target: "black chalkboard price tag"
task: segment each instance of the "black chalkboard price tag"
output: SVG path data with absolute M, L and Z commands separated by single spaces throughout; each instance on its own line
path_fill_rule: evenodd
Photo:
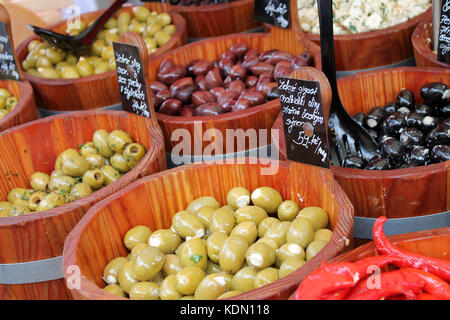
M 113 42 L 113 46 L 116 63 L 116 67 L 122 104 L 122 108 L 126 111 L 150 118 L 151 116 L 149 102 L 149 98 L 145 79 L 143 66 L 140 55 L 139 50 L 137 46 L 121 43 Z
M 289 28 L 290 24 L 290 0 L 256 0 L 255 3 L 255 13 L 254 11 L 255 20 L 263 23 L 267 23 L 283 28 Z M 296 1 L 298 0 L 291 0 Z
M 437 52 L 437 56 L 438 60 L 445 63 L 450 64 L 450 0 L 442 0 L 441 14 L 440 18 L 439 35 L 439 40 Z
M 329 153 L 329 145 L 327 135 L 327 131 L 320 90 L 319 82 L 289 78 L 282 78 L 278 78 L 279 92 L 286 144 L 287 158 L 292 161 L 300 162 L 325 168 L 330 168 Z
M 0 79 L 13 80 L 19 81 L 20 77 L 18 69 L 11 44 L 10 38 L 7 29 L 5 22 L 0 22 Z

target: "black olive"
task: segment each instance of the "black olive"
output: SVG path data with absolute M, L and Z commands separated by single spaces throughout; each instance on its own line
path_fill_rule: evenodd
M 397 111 L 401 113 L 404 117 L 405 116 L 409 115 L 411 111 L 410 110 L 409 108 L 405 107 L 399 107 Z
M 398 103 L 396 102 L 391 102 L 387 104 L 384 108 L 387 115 L 388 115 L 392 112 L 396 111 L 399 107 Z
M 378 140 L 379 135 L 377 131 L 373 129 L 369 129 L 371 128 L 367 129 L 366 127 L 366 131 L 375 139 L 373 140 Z
M 429 106 L 423 103 L 417 106 L 416 105 L 415 111 L 419 114 L 426 116 L 428 115 L 432 115 L 433 109 Z
M 416 167 L 416 166 L 418 166 L 413 163 L 409 162 L 410 163 L 405 163 L 398 167 L 401 169 L 404 169 Z
M 365 169 L 370 170 L 387 170 L 391 168 L 389 161 L 386 159 L 381 157 L 381 156 L 378 155 L 371 159 L 371 160 L 368 164 Z
M 388 158 L 391 164 L 395 166 L 400 164 L 403 163 L 406 155 L 405 147 L 399 140 L 392 138 L 388 139 L 386 139 L 382 144 L 382 145 L 381 149 L 384 157 Z
M 427 135 L 425 140 L 426 146 L 430 148 L 436 145 L 443 145 L 450 144 L 450 130 L 446 125 L 442 124 L 439 125 L 439 126 L 434 129 Z
M 434 163 L 437 163 L 445 161 L 450 160 L 450 146 L 446 145 L 438 145 L 434 146 L 431 152 L 431 158 Z
M 358 112 L 359 113 L 355 113 L 352 117 L 360 126 L 364 126 L 365 121 L 366 117 L 364 113 Z
M 445 104 L 447 105 L 444 105 L 438 109 L 439 116 L 443 118 L 446 118 L 450 116 L 450 104 Z
M 443 122 L 442 120 L 442 124 L 443 124 L 448 127 L 450 127 L 450 118 L 445 119 Z
M 425 116 L 421 114 L 416 111 L 412 111 L 406 118 L 407 126 L 411 128 L 420 128 L 424 117 Z
M 375 107 L 371 109 L 367 115 L 366 124 L 369 128 L 375 128 L 379 126 L 384 119 L 386 115 L 386 114 L 385 110 L 381 107 Z
M 404 144 L 407 149 L 412 149 L 415 145 L 419 145 L 423 144 L 424 136 L 422 132 L 416 128 L 406 128 L 400 135 L 400 139 L 399 137 L 400 142 Z
M 443 83 L 439 82 L 426 83 L 420 90 L 420 93 L 423 99 L 430 105 L 434 107 L 441 106 L 447 102 L 450 96 L 450 92 L 448 86 Z
M 385 135 L 389 135 L 394 137 L 398 137 L 400 130 L 405 128 L 407 127 L 407 123 L 404 117 L 398 112 L 394 112 L 384 120 L 381 125 L 381 134 Z
M 438 126 L 440 122 L 439 119 L 439 118 L 432 116 L 425 116 L 422 121 L 421 128 L 422 132 L 426 134 Z
M 412 148 L 412 149 L 409 156 L 409 162 L 418 166 L 422 166 L 428 164 L 430 160 L 430 151 L 429 149 L 422 146 L 416 146 Z
M 356 169 L 363 169 L 366 165 L 366 163 L 364 159 L 358 156 L 350 156 L 346 158 L 344 162 L 344 167 Z
M 400 92 L 397 96 L 397 101 L 399 105 L 399 108 L 405 107 L 409 109 L 409 110 L 413 110 L 415 106 L 415 100 L 413 92 L 409 90 L 405 89 L 401 91 Z

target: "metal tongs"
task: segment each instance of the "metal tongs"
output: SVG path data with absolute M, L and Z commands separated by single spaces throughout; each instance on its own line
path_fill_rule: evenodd
M 34 26 L 28 25 L 31 30 L 42 39 L 46 41 L 53 46 L 69 53 L 80 55 L 85 54 L 89 49 L 96 35 L 107 21 L 127 0 L 116 0 L 93 24 L 78 35 L 74 36 L 63 35 L 49 30 Z
M 331 86 L 332 92 L 332 99 L 328 123 L 329 131 L 329 139 L 335 143 L 330 143 L 330 158 L 334 166 L 342 166 L 345 160 L 349 156 L 358 156 L 369 162 L 374 156 L 378 154 L 377 145 L 373 137 L 350 116 L 342 105 L 337 87 L 334 45 L 333 18 L 332 7 L 332 0 L 317 0 L 319 14 L 321 47 L 322 71 L 327 77 Z

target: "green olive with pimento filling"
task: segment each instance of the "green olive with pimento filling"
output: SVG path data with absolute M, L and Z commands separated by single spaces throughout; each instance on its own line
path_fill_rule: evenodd
M 38 207 L 40 202 L 47 196 L 47 193 L 42 191 L 37 191 L 30 196 L 28 202 L 28 206 L 31 211 L 36 211 Z
M 104 181 L 105 185 L 108 185 L 114 182 L 120 178 L 120 172 L 113 167 L 109 165 L 107 165 L 100 168 L 100 169 L 104 176 Z
M 101 170 L 99 169 L 92 169 L 94 170 L 89 170 L 84 173 L 82 178 L 82 182 L 90 186 L 93 190 L 97 190 L 101 188 L 103 186 L 105 178 Z
M 131 138 L 129 134 L 121 130 L 113 130 L 108 136 L 107 140 L 108 144 L 111 149 L 112 150 L 117 153 L 123 153 L 123 150 L 126 145 L 129 144 L 133 143 L 133 139 Z

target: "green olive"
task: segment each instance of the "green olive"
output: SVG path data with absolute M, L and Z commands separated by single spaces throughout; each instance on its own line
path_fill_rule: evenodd
M 71 66 L 68 62 L 64 61 L 60 61 L 62 62 L 58 62 L 55 66 L 55 70 L 56 69 L 60 72 L 62 72 L 63 68 L 70 66 Z
M 103 279 L 106 283 L 111 284 L 117 284 L 118 282 L 118 275 L 120 270 L 124 264 L 129 261 L 125 258 L 123 257 L 119 257 L 112 260 L 108 263 L 104 269 L 103 274 Z
M 103 50 L 105 47 L 105 41 L 101 39 L 98 39 L 94 41 L 91 48 L 91 53 L 96 56 L 100 57 L 102 54 Z
M 64 79 L 75 79 L 80 77 L 80 75 L 76 67 L 72 66 L 66 66 L 62 68 L 60 72 L 61 72 L 61 77 Z
M 255 223 L 258 227 L 261 221 L 268 217 L 267 212 L 263 209 L 261 207 L 253 206 L 246 206 L 238 209 L 237 209 L 235 213 L 236 217 L 236 221 L 238 224 L 243 222 L 246 221 L 251 221 Z
M 68 199 L 70 201 L 75 201 L 89 195 L 94 191 L 92 189 L 88 184 L 84 183 L 76 183 L 71 190 Z
M 16 199 L 13 203 L 13 205 L 18 205 L 22 206 L 29 207 L 29 200 Z
M 43 56 L 42 56 L 38 58 L 36 62 L 36 67 L 39 68 L 51 68 L 53 65 L 51 61 L 47 57 Z
M 104 42 L 106 46 L 112 46 L 113 41 L 114 42 L 118 42 L 119 40 L 119 35 L 117 32 L 116 34 L 110 33 L 106 33 L 105 36 Z
M 118 26 L 118 34 L 121 35 L 126 32 L 128 32 L 129 26 L 129 24 L 122 24 Z
M 29 52 L 34 50 L 36 47 L 36 46 L 40 44 L 40 41 L 36 39 L 37 40 L 33 40 L 28 43 L 27 48 Z
M 148 240 L 152 232 L 151 231 L 148 227 L 141 225 L 134 227 L 127 232 L 124 237 L 124 245 L 130 250 L 138 243 L 148 243 Z
M 71 192 L 71 190 L 76 183 L 76 181 L 73 177 L 67 176 L 58 176 L 50 179 L 50 181 L 48 185 L 48 190 L 51 191 L 59 191 L 67 195 Z
M 125 173 L 129 171 L 130 169 L 127 164 L 127 162 L 124 157 L 123 154 L 119 153 L 115 153 L 109 160 L 112 166 L 117 170 L 122 173 Z
M 109 71 L 108 63 L 104 61 L 103 61 L 97 65 L 94 70 L 94 74 L 100 74 Z
M 160 47 L 166 44 L 171 38 L 171 36 L 163 31 L 159 31 L 155 34 L 154 38 L 158 45 Z
M 118 22 L 116 18 L 112 17 L 108 19 L 104 25 L 104 28 L 109 29 L 116 28 L 118 24 Z
M 217 300 L 229 298 L 233 297 L 242 293 L 241 291 L 229 291 L 227 292 L 226 292 L 221 295 L 217 298 Z
M 123 153 L 124 147 L 128 144 L 129 144 L 133 143 L 133 139 L 131 138 L 129 134 L 121 130 L 114 130 L 108 135 L 107 142 L 109 146 L 114 152 L 119 153 Z
M 322 248 L 326 246 L 327 242 L 328 241 L 320 240 L 314 240 L 307 246 L 306 251 L 306 261 L 308 261 L 314 257 Z
M 48 185 L 50 181 L 50 178 L 48 174 L 41 172 L 36 172 L 31 175 L 30 182 L 30 184 L 33 189 L 37 191 L 43 191 L 48 192 Z
M 145 40 L 144 41 L 146 45 L 148 52 L 150 53 L 149 51 L 153 49 L 157 48 L 157 44 L 156 40 L 152 38 L 147 37 L 143 39 Z M 33 68 L 32 66 L 31 68 Z
M 316 230 L 322 229 L 327 227 L 329 221 L 329 217 L 326 211 L 319 207 L 306 207 L 299 212 L 297 217 L 303 217 L 309 219 L 312 223 L 314 227 L 315 231 Z
M 159 24 L 155 23 L 156 24 L 151 24 L 146 27 L 144 33 L 143 32 L 144 37 L 150 38 L 154 38 L 156 33 L 162 30 L 162 28 Z M 156 40 L 155 41 L 156 43 Z
M 138 283 L 140 281 L 138 280 L 137 280 L 136 276 L 133 271 L 133 267 L 134 263 L 130 261 L 126 262 L 126 264 L 125 262 L 119 271 L 118 278 L 119 286 L 127 293 L 129 293 L 134 284 Z
M 133 167 L 145 156 L 146 152 L 146 150 L 144 146 L 138 143 L 130 143 L 125 145 L 123 149 L 123 155 L 129 167 Z
M 91 57 L 86 57 L 85 59 L 95 70 L 95 67 L 99 65 L 99 64 L 103 62 L 103 61 L 100 57 L 96 56 L 89 56 Z
M 281 203 L 277 210 L 278 218 L 282 221 L 293 221 L 296 217 L 299 212 L 299 207 L 297 203 L 291 200 L 286 200 Z
M 108 64 L 108 69 L 111 70 L 116 70 L 116 64 L 115 59 L 116 58 L 112 57 L 110 59 L 109 57 Z
M 84 158 L 89 162 L 90 166 L 90 169 L 99 169 L 104 166 L 106 165 L 106 159 L 102 156 L 99 154 L 92 154 L 94 153 L 84 156 Z
M 302 260 L 304 260 L 306 255 L 304 250 L 299 244 L 295 243 L 284 243 L 280 248 L 276 250 L 276 266 L 279 268 L 284 261 L 289 258 L 296 258 Z
M 286 258 L 288 259 L 284 260 L 280 267 L 279 272 L 279 278 L 282 278 L 297 270 L 299 268 L 304 264 L 307 262 L 303 260 L 296 258 Z
M 128 31 L 131 32 L 135 32 L 141 34 L 145 31 L 146 24 L 140 22 L 134 21 L 128 27 Z
M 240 236 L 229 236 L 224 242 L 222 248 L 219 253 L 219 264 L 221 268 L 224 272 L 231 273 L 236 273 L 242 266 L 245 260 L 245 254 L 248 248 L 248 244 L 246 239 Z
M 257 269 L 262 269 L 267 268 L 273 265 L 275 261 L 276 257 L 276 253 L 275 249 L 268 245 L 262 242 L 258 242 L 251 245 L 246 252 L 246 261 L 248 265 Z
M 86 29 L 86 23 L 82 20 L 77 20 L 72 23 L 67 25 L 66 32 L 68 34 L 72 36 L 76 36 L 77 35 Z
M 147 24 L 152 24 L 156 23 L 156 21 L 158 14 L 156 11 L 153 11 L 147 19 L 147 21 L 146 19 Z
M 256 189 L 252 192 L 251 197 L 252 203 L 256 206 L 260 207 L 270 214 L 274 214 L 278 212 L 276 211 L 283 201 L 281 194 L 275 189 L 270 187 L 261 187 Z
M 231 231 L 230 235 L 236 235 L 241 236 L 247 240 L 248 245 L 252 245 L 256 240 L 258 233 L 258 231 L 255 223 L 251 221 L 245 221 L 235 226 L 233 230 Z
M 78 72 L 82 77 L 91 75 L 94 73 L 94 69 L 93 68 L 88 61 L 88 60 L 83 57 L 81 57 L 76 65 L 76 68 Z
M 178 300 L 182 298 L 183 297 L 177 290 L 177 284 L 176 275 L 172 274 L 166 277 L 163 281 L 160 287 L 160 296 L 161 300 Z
M 91 154 L 98 154 L 98 151 L 93 142 L 88 142 L 84 144 L 82 144 L 80 150 L 80 154 L 84 157 L 86 157 Z
M 114 57 L 114 50 L 112 46 L 105 46 L 102 52 L 101 57 L 103 60 L 107 61 L 112 58 Z
M 216 210 L 216 209 L 209 207 L 203 207 L 198 210 L 197 210 L 195 215 L 201 220 L 205 228 L 208 228 L 213 214 Z
M 134 15 L 139 21 L 145 22 L 147 20 L 151 13 L 150 12 L 146 7 L 142 6 L 136 6 L 135 8 L 134 6 L 132 10 Z
M 258 243 L 264 243 L 268 245 L 274 249 L 275 250 L 276 250 L 280 247 L 278 243 L 275 240 L 267 238 L 261 238 L 256 241 Z
M 46 197 L 47 193 L 40 191 L 33 193 L 29 198 L 28 202 L 28 206 L 31 211 L 36 211 L 40 202 Z
M 190 295 L 194 293 L 202 279 L 205 278 L 206 275 L 204 271 L 198 267 L 192 266 L 183 268 L 180 272 L 177 273 L 176 278 L 177 285 L 176 286 L 178 292 L 184 295 Z
M 64 60 L 66 56 L 66 53 L 63 51 L 59 49 L 56 49 L 52 47 L 48 48 L 47 47 L 45 55 L 48 60 L 53 64 L 56 64 Z M 43 66 L 41 67 L 45 67 L 47 66 Z
M 250 193 L 246 188 L 242 187 L 235 187 L 228 191 L 226 198 L 227 204 L 231 206 L 234 210 L 247 206 L 250 204 Z
M 190 202 L 186 209 L 189 212 L 195 214 L 197 210 L 203 207 L 210 207 L 215 209 L 219 209 L 220 205 L 214 197 L 210 196 L 203 196 L 205 197 L 200 197 Z
M 284 221 L 277 224 L 272 225 L 266 232 L 263 238 L 267 238 L 272 240 L 276 242 L 278 246 L 279 247 L 285 243 L 286 243 L 287 235 L 289 229 L 292 222 Z
M 32 193 L 32 191 L 22 188 L 13 188 L 8 194 L 7 199 L 10 203 L 14 203 L 15 200 L 20 199 L 25 200 L 27 201 Z
M 5 109 L 0 109 L 0 119 L 4 117 L 9 112 Z
M 207 275 L 217 273 L 221 273 L 222 271 L 219 265 L 209 260 L 208 261 L 206 271 L 206 273 Z
M 111 157 L 113 154 L 113 149 L 112 151 L 108 144 L 108 139 L 109 133 L 105 130 L 101 129 L 94 131 L 93 139 L 93 143 L 96 148 L 98 151 L 98 153 L 107 158 Z
M 49 43 L 45 41 L 44 41 L 42 42 L 41 42 L 37 45 L 36 46 L 33 51 L 38 51 L 42 54 L 45 54 L 45 49 L 46 49 L 50 47 Z
M 256 276 L 254 282 L 254 289 L 256 289 L 271 283 L 279 279 L 279 270 L 276 268 L 271 267 L 259 271 Z
M 227 233 L 228 234 L 232 231 L 235 225 L 235 218 L 233 214 L 229 210 L 222 208 L 218 208 L 214 212 L 210 222 L 209 227 L 210 231 L 213 232 L 221 230 Z
M 93 190 L 97 190 L 101 188 L 103 186 L 105 177 L 100 169 L 93 169 L 85 172 L 82 177 L 82 182 L 90 186 Z
M 268 218 L 263 219 L 260 223 L 258 227 L 258 236 L 261 238 L 263 238 L 266 232 L 269 228 L 275 224 L 281 223 L 279 222 L 281 221 L 276 218 L 272 217 L 268 217 Z
M 144 281 L 145 282 L 140 282 L 133 285 L 130 290 L 129 292 L 129 296 L 131 300 L 159 300 L 160 296 L 160 286 L 154 282 L 150 282 Z
M 327 242 L 329 242 L 333 234 L 331 230 L 327 229 L 320 229 L 316 231 L 315 232 L 313 241 L 314 240 L 323 240 Z
M 78 60 L 78 58 L 74 55 L 70 54 L 69 53 L 66 57 L 65 61 L 69 63 L 71 65 L 75 66 L 77 64 Z
M 153 232 L 150 236 L 147 243 L 151 246 L 159 248 L 164 254 L 174 253 L 176 249 L 179 245 L 181 243 L 181 239 L 178 234 L 174 233 L 169 229 L 160 229 Z
M 40 212 L 52 209 L 53 208 L 60 206 L 66 203 L 66 200 L 64 195 L 56 191 L 49 193 L 46 197 L 41 200 L 36 211 Z
M 252 290 L 253 290 L 254 281 L 256 277 L 256 275 L 258 271 L 255 269 L 249 266 L 248 266 L 239 270 L 233 277 L 231 283 L 231 290 L 245 292 Z
M 186 211 L 181 211 L 176 213 L 172 219 L 172 225 L 175 231 L 184 239 L 188 237 L 193 237 L 202 238 L 205 234 L 205 228 L 201 220 L 197 216 Z
M 48 79 L 58 79 L 61 77 L 60 72 L 54 69 L 47 67 L 38 67 L 37 70 L 39 74 L 40 77 Z
M 10 210 L 13 206 L 13 204 L 9 202 L 5 201 L 0 201 L 0 217 L 7 217 L 8 214 Z
M 73 177 L 77 177 L 81 176 L 89 169 L 90 165 L 75 149 L 68 149 L 61 153 L 58 157 L 55 164 L 55 169 L 62 171 L 65 175 Z
M 287 242 L 292 243 L 296 243 L 300 244 L 305 249 L 312 240 L 313 240 L 314 236 L 314 227 L 312 223 L 308 218 L 298 217 L 292 222 L 286 236 Z
M 108 165 L 103 167 L 99 169 L 101 170 L 104 176 L 105 181 L 105 185 L 108 185 L 120 178 L 120 174 L 116 169 L 111 166 Z
M 176 275 L 182 268 L 180 260 L 178 256 L 174 254 L 166 254 L 162 270 L 165 276 L 174 275 Z
M 166 13 L 161 13 L 157 16 L 156 20 L 156 24 L 157 23 L 162 27 L 164 27 L 170 24 L 171 24 L 172 20 L 170 14 Z
M 131 14 L 128 12 L 120 12 L 117 19 L 117 24 L 118 26 L 123 25 L 129 25 L 131 20 Z
M 10 111 L 16 106 L 18 102 L 18 98 L 16 97 L 8 97 L 6 100 L 5 105 L 6 103 L 6 108 L 9 112 Z
M 107 286 L 103 288 L 103 290 L 111 294 L 122 297 L 126 297 L 126 295 L 122 288 L 119 285 L 115 284 L 110 284 L 112 285 L 107 285 Z
M 136 259 L 142 250 L 150 246 L 146 243 L 138 242 L 140 243 L 135 244 L 131 250 L 129 259 L 127 260 L 134 262 L 136 261 Z
M 219 261 L 219 254 L 222 248 L 225 241 L 228 237 L 227 233 L 221 230 L 210 233 L 212 234 L 207 238 L 207 253 L 210 260 L 216 263 L 220 262 Z
M 200 283 L 195 291 L 194 295 L 196 300 L 214 300 L 224 293 L 228 291 L 231 284 L 232 276 L 228 274 L 222 273 L 215 274 L 211 274 L 204 277 Z
M 0 97 L 0 109 L 1 109 L 5 108 L 6 104 L 6 98 L 4 97 Z
M 35 68 L 36 64 L 36 60 L 30 59 L 26 59 L 22 61 L 22 66 L 23 70 L 27 71 L 31 69 Z
M 155 276 L 159 272 L 160 272 L 164 263 L 164 255 L 160 249 L 155 247 L 150 246 L 143 249 L 137 256 L 133 266 L 133 271 L 137 279 L 141 281 L 146 281 Z
M 28 214 L 30 213 L 30 209 L 27 206 L 19 204 L 13 204 L 7 215 L 9 217 L 15 217 Z
M 207 265 L 208 256 L 207 255 L 206 246 L 203 240 L 198 238 L 192 238 L 194 239 L 187 240 L 182 247 L 181 251 L 179 256 L 181 264 L 184 267 L 190 266 L 194 266 L 198 267 L 203 270 L 205 270 Z
M 173 36 L 176 30 L 176 26 L 174 25 L 168 25 L 163 28 L 163 31 L 170 36 Z

